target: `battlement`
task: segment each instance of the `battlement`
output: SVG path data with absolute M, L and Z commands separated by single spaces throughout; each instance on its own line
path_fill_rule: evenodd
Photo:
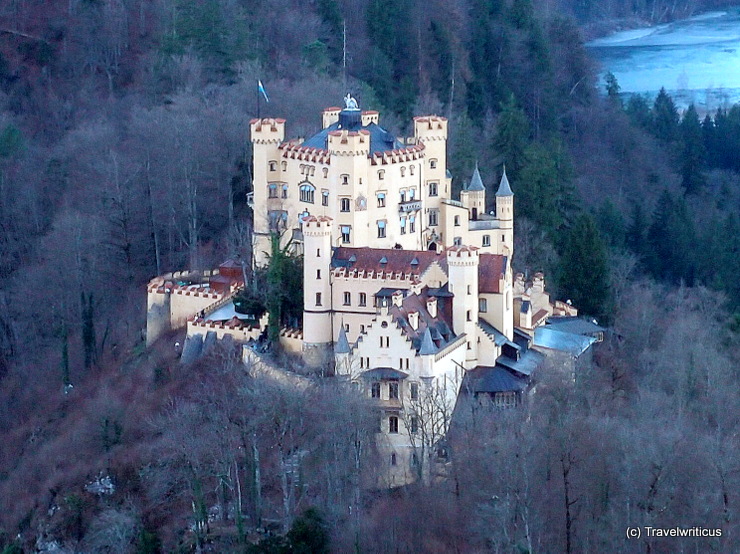
M 302 220 L 303 226 L 303 231 L 304 235 L 313 236 L 320 236 L 332 233 L 331 232 L 333 219 L 327 216 L 318 216 L 310 215 Z
M 447 252 L 448 263 L 450 262 L 454 262 L 456 258 L 478 258 L 479 254 L 479 248 L 474 246 L 461 245 L 459 246 L 454 246 L 447 248 L 446 252 Z
M 370 132 L 364 129 L 357 130 L 359 131 L 341 130 L 332 131 L 328 133 L 328 149 L 332 154 L 343 155 L 368 155 L 370 150 Z
M 366 110 L 368 111 L 363 111 L 361 116 L 362 120 L 362 125 L 365 126 L 369 125 L 373 123 L 377 125 L 379 122 L 379 112 L 372 110 Z
M 302 146 L 299 141 L 290 141 L 281 144 L 278 149 L 282 151 L 282 157 L 288 159 L 294 159 L 327 165 L 331 164 L 331 158 L 328 154 L 327 150 L 311 147 Z
M 322 113 L 322 128 L 326 129 L 328 127 L 335 123 L 339 120 L 339 114 L 342 108 L 338 107 L 330 107 L 325 109 Z
M 251 139 L 253 143 L 262 144 L 279 143 L 284 140 L 285 130 L 285 124 L 286 120 L 281 118 L 263 118 L 261 119 L 252 119 L 250 122 L 250 129 Z
M 419 116 L 414 118 L 414 136 L 418 139 L 423 141 L 434 140 L 446 140 L 447 136 L 447 118 L 434 115 L 428 116 Z
M 425 147 L 423 143 L 419 143 L 401 149 L 397 149 L 375 153 L 371 160 L 371 165 L 385 165 L 395 163 L 403 163 L 417 160 L 423 158 Z

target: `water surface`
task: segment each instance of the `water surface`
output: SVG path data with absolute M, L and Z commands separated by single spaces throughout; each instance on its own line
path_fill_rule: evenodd
M 711 110 L 740 101 L 740 7 L 726 11 L 706 13 L 689 19 L 659 26 L 620 32 L 585 44 L 602 66 L 602 77 L 609 70 L 616 76 L 623 93 L 646 93 L 652 97 L 663 87 L 670 92 L 680 107 L 693 102 L 700 108 Z

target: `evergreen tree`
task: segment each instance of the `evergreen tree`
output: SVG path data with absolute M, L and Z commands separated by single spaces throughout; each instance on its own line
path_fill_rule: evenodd
M 608 316 L 610 293 L 608 279 L 608 270 L 606 250 L 593 218 L 585 212 L 576 218 L 572 227 L 567 233 L 563 242 L 564 246 L 559 264 L 558 279 L 559 287 L 565 297 L 569 298 L 582 313 L 602 318 Z
M 706 153 L 702 128 L 695 108 L 692 103 L 684 114 L 680 126 L 680 133 L 682 146 L 681 153 L 681 168 L 682 184 L 687 194 L 695 194 L 705 183 L 703 171 L 705 165 Z
M 645 252 L 645 244 L 648 227 L 644 210 L 641 202 L 635 201 L 632 205 L 630 222 L 626 230 L 626 234 L 625 241 L 628 248 L 636 255 L 641 258 Z
M 529 122 L 525 113 L 518 105 L 515 96 L 511 94 L 507 102 L 501 105 L 501 112 L 496 127 L 496 132 L 493 143 L 493 149 L 496 155 L 506 166 L 508 175 L 514 180 L 518 180 L 519 172 L 524 165 L 526 156 L 525 152 L 530 142 L 530 131 Z
M 645 96 L 633 94 L 630 97 L 627 103 L 625 110 L 628 116 L 634 125 L 647 130 L 652 129 L 653 123 L 652 115 L 648 101 Z
M 622 105 L 621 99 L 619 95 L 621 88 L 615 75 L 611 72 L 607 72 L 604 78 L 607 95 L 610 100 L 621 107 Z
M 610 246 L 617 248 L 622 248 L 625 244 L 625 239 L 626 233 L 624 219 L 621 213 L 610 199 L 606 199 L 597 212 L 597 220 L 600 231 L 602 235 L 607 241 Z
M 666 92 L 665 88 L 661 88 L 659 93 L 655 100 L 653 107 L 653 134 L 658 138 L 667 142 L 672 142 L 678 137 L 678 129 L 679 117 L 677 109 L 670 95 Z
M 656 278 L 673 283 L 678 283 L 682 281 L 689 285 L 693 284 L 695 273 L 695 265 L 693 257 L 696 243 L 696 235 L 692 218 L 689 213 L 687 205 L 683 198 L 674 199 L 666 189 L 660 196 L 647 234 L 646 247 L 646 264 L 648 269 Z
M 81 323 L 82 327 L 81 331 L 83 343 L 84 359 L 84 366 L 87 370 L 97 362 L 97 351 L 95 331 L 94 309 L 93 296 L 92 292 L 87 295 L 83 292 L 81 295 Z

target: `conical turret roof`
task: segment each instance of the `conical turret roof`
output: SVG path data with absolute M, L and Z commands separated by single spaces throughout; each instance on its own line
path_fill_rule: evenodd
M 347 354 L 351 352 L 351 349 L 349 344 L 344 326 L 341 326 L 340 333 L 334 349 L 335 354 Z
M 514 194 L 509 184 L 506 172 L 505 167 L 504 167 L 502 176 L 499 187 L 496 193 L 496 196 L 513 196 Z
M 432 340 L 430 331 L 428 327 L 425 330 L 419 350 L 419 355 L 427 355 L 436 354 L 437 350 Z
M 485 188 L 481 178 L 477 161 L 476 163 L 474 172 L 470 182 L 467 186 L 465 190 L 472 191 L 485 191 Z

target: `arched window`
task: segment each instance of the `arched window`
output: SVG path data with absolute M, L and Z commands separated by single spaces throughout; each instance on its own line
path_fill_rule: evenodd
M 281 168 L 284 172 L 287 168 L 287 163 L 286 161 L 282 161 L 281 164 Z
M 406 169 L 405 167 L 401 167 L 400 170 L 401 177 L 404 177 L 405 175 Z
M 278 195 L 277 190 L 277 184 L 272 183 L 268 185 L 268 197 L 271 198 L 277 198 Z
M 269 171 L 276 171 L 277 169 L 277 162 L 275 161 L 269 161 L 268 166 L 269 164 Z
M 435 159 L 430 159 L 429 163 L 430 169 L 435 169 L 437 166 L 437 160 Z
M 282 198 L 284 199 L 288 198 L 288 188 L 289 188 L 287 184 L 283 184 L 282 189 Z
M 414 175 L 415 170 L 415 166 L 413 165 L 409 167 L 410 175 Z
M 384 180 L 385 172 L 385 170 L 379 170 L 378 173 L 378 179 L 380 180 Z
M 325 178 L 327 178 L 328 174 L 328 168 L 322 168 L 323 176 Z
M 315 187 L 307 183 L 300 186 L 300 199 L 302 202 L 313 203 L 314 199 Z
M 324 206 L 328 206 L 329 202 L 329 191 L 326 191 L 326 190 L 322 192 L 322 205 Z

